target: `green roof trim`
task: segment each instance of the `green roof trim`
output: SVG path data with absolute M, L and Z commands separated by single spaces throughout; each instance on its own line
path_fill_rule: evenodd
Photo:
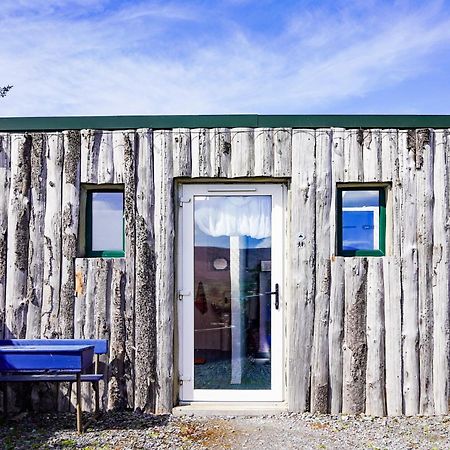
M 0 118 L 0 131 L 48 131 L 82 129 L 88 128 L 113 130 L 118 129 L 152 128 L 157 129 L 186 128 L 203 128 L 262 127 L 328 128 L 332 127 L 355 128 L 450 128 L 450 115 L 259 115 L 253 114 L 239 115 L 159 115 L 147 116 L 143 115 L 133 116 L 78 116 L 56 117 L 14 117 Z

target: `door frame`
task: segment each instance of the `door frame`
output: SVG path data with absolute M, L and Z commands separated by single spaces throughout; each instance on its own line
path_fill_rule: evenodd
M 284 330 L 285 285 L 284 281 L 285 265 L 285 248 L 286 186 L 281 183 L 255 183 L 241 182 L 237 184 L 195 183 L 180 183 L 178 187 L 179 204 L 177 225 L 178 249 L 176 274 L 177 288 L 177 299 L 178 363 L 180 387 L 179 396 L 181 402 L 210 401 L 245 401 L 278 402 L 284 400 L 285 388 L 285 353 Z M 280 293 L 280 305 L 278 311 L 274 307 L 274 297 L 271 298 L 271 320 L 273 333 L 271 341 L 271 380 L 272 386 L 271 390 L 194 389 L 194 303 L 195 290 L 193 285 L 194 277 L 193 269 L 194 265 L 194 222 L 193 199 L 195 195 L 217 196 L 270 195 L 272 199 L 272 226 L 271 287 L 272 292 L 278 282 Z

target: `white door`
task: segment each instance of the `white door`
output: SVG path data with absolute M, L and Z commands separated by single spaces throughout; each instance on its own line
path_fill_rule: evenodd
M 283 267 L 284 199 L 282 186 L 273 184 L 245 184 L 199 185 L 185 184 L 180 187 L 180 201 L 178 231 L 179 238 L 178 279 L 179 300 L 178 305 L 180 366 L 180 400 L 186 401 L 283 401 Z

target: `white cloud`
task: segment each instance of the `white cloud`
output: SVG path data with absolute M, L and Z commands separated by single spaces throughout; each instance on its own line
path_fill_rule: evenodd
M 286 17 L 286 29 L 268 30 L 265 38 L 228 17 L 221 19 L 217 9 L 169 2 L 142 2 L 111 11 L 107 1 L 79 0 L 53 0 L 38 2 L 4 0 L 0 30 L 0 61 L 1 67 L 0 84 L 13 84 L 14 88 L 8 96 L 0 101 L 0 116 L 56 115 L 149 114 L 270 113 L 312 113 L 316 108 L 331 107 L 346 99 L 361 97 L 433 70 L 432 59 L 438 51 L 450 48 L 450 19 L 439 2 L 428 4 L 426 9 L 409 8 L 400 2 L 394 8 L 371 6 L 371 14 L 352 15 L 352 8 L 368 8 L 355 2 L 332 13 L 324 7 Z

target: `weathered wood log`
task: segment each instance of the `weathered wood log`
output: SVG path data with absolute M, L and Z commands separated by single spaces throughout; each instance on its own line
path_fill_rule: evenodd
M 383 181 L 382 174 L 382 139 L 380 130 L 376 129 L 371 130 L 366 130 L 363 135 L 364 139 L 362 144 L 363 158 L 363 166 L 364 182 L 378 182 Z
M 334 257 L 331 262 L 331 280 L 330 303 L 329 326 L 329 379 L 330 387 L 329 396 L 330 412 L 333 414 L 341 413 L 342 409 L 343 371 L 343 347 L 344 325 L 345 284 L 345 258 L 341 257 Z
M 353 129 L 344 131 L 344 144 L 343 148 L 344 154 L 344 181 L 349 182 L 360 182 L 364 180 L 363 148 L 364 132 L 362 129 L 356 130 Z
M 62 334 L 60 335 L 65 338 L 72 338 L 74 335 L 74 294 L 75 272 L 75 260 L 77 253 L 80 195 L 80 168 L 81 146 L 80 133 L 76 131 L 63 132 L 64 144 L 64 161 L 62 179 L 62 247 L 61 274 L 60 321 Z
M 329 348 L 328 335 L 329 319 L 331 272 L 330 261 L 331 252 L 330 243 L 330 224 L 331 206 L 332 156 L 332 139 L 330 130 L 318 129 L 316 133 L 316 244 L 316 260 L 315 277 L 316 281 L 315 296 L 315 307 L 311 383 L 311 411 L 324 413 L 328 412 L 329 374 Z
M 448 224 L 450 220 L 450 176 L 449 172 L 450 156 L 450 141 L 449 130 L 437 130 L 435 135 L 434 180 L 434 186 L 433 235 L 433 320 L 433 390 L 435 414 L 447 414 L 449 399 L 449 349 L 450 327 L 449 321 L 450 311 L 449 307 L 450 297 L 450 278 L 449 274 L 450 240 L 448 233 Z
M 273 131 L 273 144 L 274 160 L 273 177 L 287 177 L 291 176 L 292 134 L 292 129 L 288 128 L 275 128 Z
M 173 384 L 174 380 L 173 365 L 174 307 L 174 217 L 173 182 L 172 140 L 169 131 L 154 131 L 154 155 L 155 213 L 154 218 L 155 236 L 156 272 L 157 337 L 157 394 L 155 404 L 155 413 L 166 413 L 172 411 L 173 401 Z
M 385 363 L 384 296 L 383 269 L 383 260 L 379 258 L 374 258 L 368 260 L 367 291 L 367 317 L 366 321 L 367 349 L 366 390 L 365 392 L 366 404 L 365 414 L 377 416 L 384 416 L 386 412 L 385 377 Z
M 98 167 L 99 155 L 102 133 L 98 131 L 88 129 L 81 131 L 81 183 L 89 183 L 98 184 Z
M 396 160 L 398 165 L 397 144 L 398 146 L 398 133 L 396 129 L 388 129 L 384 130 L 381 130 L 381 166 L 382 181 L 391 181 L 393 180 L 396 162 Z
M 153 149 L 152 132 L 148 130 L 139 130 L 136 157 L 136 219 L 135 223 L 136 231 L 136 263 L 135 272 L 136 280 L 135 303 L 135 345 L 136 349 L 135 368 L 135 408 L 145 411 L 154 411 L 157 394 L 157 387 L 156 383 L 157 375 L 157 322 L 156 317 L 157 309 L 155 291 L 155 273 L 156 269 L 155 256 L 154 206 L 155 200 L 153 177 Z M 178 162 L 178 174 L 187 173 L 184 168 L 186 164 Z M 181 143 L 175 138 L 173 142 L 177 149 Z M 186 136 L 177 135 L 181 139 L 186 140 Z M 183 146 L 187 147 L 186 141 Z
M 419 413 L 419 346 L 418 301 L 418 270 L 417 237 L 416 172 L 415 156 L 416 150 L 416 143 L 415 130 L 399 133 L 399 154 L 403 160 L 401 164 L 402 173 L 399 177 L 403 180 L 402 189 L 402 274 L 403 298 L 403 380 L 404 414 L 413 415 Z
M 217 128 L 212 131 L 214 133 L 211 152 L 211 157 L 212 173 L 214 177 L 230 177 L 231 163 L 231 131 L 227 128 Z
M 342 413 L 356 414 L 363 413 L 365 409 L 365 390 L 367 355 L 366 328 L 366 300 L 367 278 L 367 258 L 346 258 L 345 267 L 345 305 L 344 328 L 343 367 L 343 396 Z
M 418 291 L 419 311 L 419 370 L 420 388 L 419 413 L 424 414 L 434 414 L 433 384 L 433 307 L 432 284 L 433 238 L 433 209 L 434 195 L 433 191 L 434 147 L 434 134 L 429 130 L 418 130 L 416 137 L 416 171 L 417 230 L 418 269 L 419 285 Z
M 110 322 L 110 342 L 108 396 L 107 399 L 108 405 L 108 409 L 118 410 L 127 407 L 126 383 L 125 372 L 126 340 L 125 319 L 124 314 L 125 310 L 126 262 L 124 258 L 117 258 L 112 261 L 111 269 L 112 271 L 111 277 Z
M 113 133 L 109 131 L 95 131 L 95 133 L 100 135 L 100 143 L 98 151 L 97 174 L 97 183 L 102 184 L 108 184 L 114 182 L 114 173 L 115 169 L 114 164 L 114 158 L 113 137 Z
M 126 275 L 124 316 L 125 324 L 125 340 L 124 375 L 126 383 L 127 403 L 127 407 L 134 408 L 135 385 L 135 286 L 135 268 L 136 228 L 135 224 L 136 220 L 136 158 L 137 152 L 135 147 L 140 135 L 142 134 L 151 136 L 151 130 L 138 130 L 137 134 L 131 131 L 124 131 L 122 136 L 123 144 L 123 153 L 124 165 L 123 169 L 124 191 L 125 244 Z
M 316 177 L 315 158 L 315 132 L 311 130 L 299 130 L 293 130 L 292 151 L 291 216 L 290 231 L 290 259 L 291 263 L 290 278 L 290 300 L 288 304 L 287 322 L 288 350 L 288 406 L 290 411 L 305 411 L 309 409 L 311 366 L 312 339 L 314 320 L 315 272 L 315 245 L 316 207 L 315 190 Z
M 6 337 L 25 338 L 26 334 L 27 306 L 26 296 L 27 292 L 27 281 L 28 259 L 30 200 L 31 160 L 31 153 L 32 139 L 30 135 L 18 135 L 12 135 L 11 150 L 11 179 L 8 209 L 7 260 L 6 303 L 5 333 Z
M 6 278 L 7 256 L 7 239 L 8 211 L 9 202 L 11 159 L 10 161 L 11 151 L 11 135 L 8 133 L 0 133 L 0 336 L 4 338 L 6 298 Z
M 45 243 L 44 252 L 44 279 L 42 305 L 41 330 L 41 337 L 48 338 L 57 338 L 62 337 L 62 331 L 61 324 L 59 320 L 60 306 L 61 259 L 62 250 L 61 241 L 61 230 L 62 178 L 63 155 L 64 151 L 62 133 L 47 134 L 46 162 L 47 171 L 46 190 L 46 206 L 44 224 L 44 239 Z
M 173 148 L 173 160 L 174 168 L 173 177 L 191 177 L 191 137 L 189 128 L 179 128 L 172 130 Z
M 233 128 L 231 131 L 231 177 L 250 177 L 254 175 L 254 130 L 251 128 Z
M 255 162 L 254 175 L 257 176 L 269 177 L 273 175 L 274 159 L 274 153 L 273 130 L 272 128 L 257 128 L 255 131 Z M 292 159 L 292 153 L 289 157 Z
M 125 179 L 125 173 L 124 175 L 125 167 L 124 154 L 127 143 L 127 139 L 130 134 L 134 138 L 134 131 L 130 130 L 121 130 L 112 132 L 113 161 L 114 175 L 113 182 L 116 184 L 120 184 L 124 183 Z
M 46 136 L 40 133 L 32 134 L 31 161 L 31 177 L 30 181 L 31 187 L 30 198 L 31 204 L 29 228 L 30 229 L 28 273 L 27 292 L 27 301 L 28 305 L 26 333 L 26 338 L 31 339 L 36 338 L 40 338 L 41 320 L 41 308 L 42 302 L 44 269 L 43 265 L 44 243 L 44 223 L 46 204 L 46 194 L 45 190 L 46 182 L 45 150 L 46 146 Z
M 211 158 L 211 130 L 203 128 L 199 129 L 193 129 L 191 130 L 192 172 L 192 178 L 203 177 L 209 177 L 212 175 Z

